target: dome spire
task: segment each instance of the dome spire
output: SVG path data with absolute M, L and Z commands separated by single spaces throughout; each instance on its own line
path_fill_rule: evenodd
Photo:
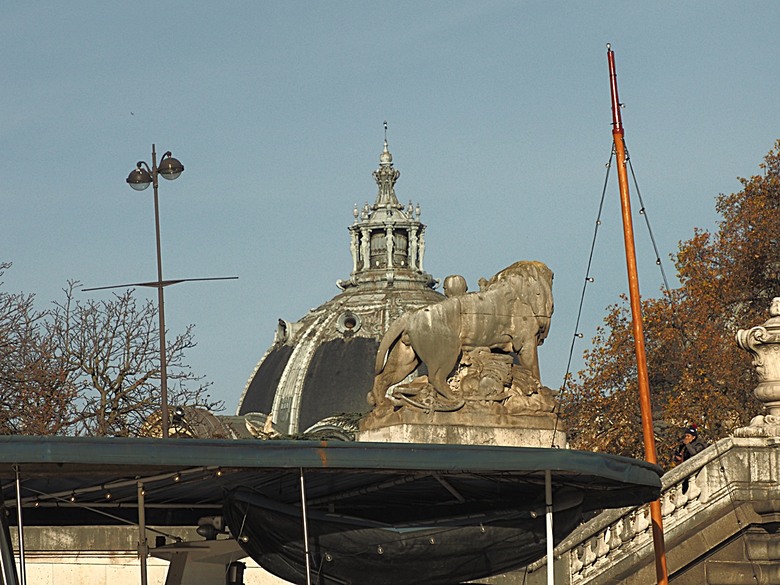
M 389 215 L 395 209 L 402 210 L 404 206 L 399 203 L 394 191 L 394 186 L 401 173 L 395 169 L 392 162 L 393 158 L 389 151 L 387 137 L 387 130 L 388 126 L 386 121 L 384 121 L 384 143 L 383 150 L 380 156 L 380 167 L 373 174 L 378 187 L 378 192 L 376 201 L 373 207 L 374 210 L 385 209 Z
M 392 166 L 392 156 L 388 149 L 388 145 L 387 136 L 388 125 L 387 121 L 383 121 L 384 131 L 384 146 L 382 154 L 380 156 L 380 166 Z
M 376 199 L 373 205 L 366 203 L 362 209 L 353 208 L 353 224 L 349 227 L 352 262 L 352 271 L 350 279 L 337 281 L 341 288 L 362 284 L 373 287 L 386 287 L 402 281 L 409 285 L 431 287 L 436 286 L 436 281 L 424 271 L 423 262 L 425 247 L 425 225 L 420 222 L 420 205 L 413 206 L 411 200 L 407 206 L 400 203 L 395 193 L 394 186 L 401 172 L 394 168 L 392 155 L 389 150 L 387 135 L 388 123 L 383 121 L 384 139 L 379 168 L 372 172 L 378 188 Z

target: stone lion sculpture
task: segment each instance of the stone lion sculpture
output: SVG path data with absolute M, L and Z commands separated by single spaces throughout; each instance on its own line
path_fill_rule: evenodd
M 540 380 L 537 346 L 542 344 L 547 335 L 553 311 L 552 283 L 553 273 L 544 263 L 533 261 L 519 261 L 504 269 L 482 284 L 479 292 L 455 294 L 441 302 L 403 315 L 391 325 L 381 341 L 376 360 L 374 385 L 368 396 L 368 402 L 376 407 L 384 406 L 388 388 L 402 381 L 422 363 L 427 366 L 429 382 L 445 400 L 455 401 L 446 379 L 457 364 L 462 352 L 484 347 L 506 353 L 517 353 L 520 366 L 536 380 Z

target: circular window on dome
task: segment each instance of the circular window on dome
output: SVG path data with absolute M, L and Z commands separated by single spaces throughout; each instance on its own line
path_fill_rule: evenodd
M 351 312 L 345 312 L 338 318 L 336 326 L 339 332 L 345 335 L 349 335 L 353 334 L 360 329 L 361 321 L 358 316 Z

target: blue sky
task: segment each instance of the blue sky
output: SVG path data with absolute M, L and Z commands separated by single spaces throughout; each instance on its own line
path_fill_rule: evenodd
M 714 228 L 716 194 L 739 190 L 738 176 L 751 176 L 780 133 L 780 66 L 776 48 L 780 6 L 773 2 L 362 2 L 107 3 L 12 2 L 0 23 L 3 52 L 0 119 L 3 179 L 0 185 L 0 259 L 15 263 L 4 277 L 4 290 L 36 293 L 40 309 L 59 297 L 69 278 L 93 286 L 156 278 L 152 190 L 136 193 L 123 182 L 137 160 L 150 160 L 151 144 L 174 153 L 187 168 L 179 180 L 161 184 L 162 253 L 166 278 L 239 275 L 238 281 L 181 284 L 166 290 L 166 317 L 172 335 L 193 322 L 198 346 L 188 354 L 191 366 L 214 383 L 212 394 L 233 411 L 253 368 L 271 342 L 278 317 L 294 321 L 338 292 L 334 281 L 350 276 L 348 230 L 354 204 L 375 199 L 373 179 L 387 119 L 390 148 L 401 177 L 395 189 L 401 201 L 419 202 L 427 225 L 425 269 L 438 278 L 460 272 L 476 290 L 476 281 L 520 259 L 544 260 L 555 272 L 556 311 L 548 340 L 540 351 L 543 382 L 558 388 L 564 375 L 612 138 L 606 42 L 615 49 L 627 144 L 667 273 L 674 275 L 668 256 L 696 227 Z M 616 178 L 613 172 L 586 298 L 572 369 L 582 368 L 581 354 L 608 306 L 627 290 Z M 643 222 L 635 218 L 642 294 L 655 295 L 662 284 Z M 152 290 L 139 289 L 139 298 L 155 298 Z

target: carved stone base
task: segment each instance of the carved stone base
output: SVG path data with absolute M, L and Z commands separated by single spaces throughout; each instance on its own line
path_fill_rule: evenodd
M 404 416 L 405 421 L 392 421 L 385 417 L 380 424 L 372 425 L 370 417 L 361 421 L 360 430 L 356 435 L 356 440 L 366 442 L 382 442 L 514 446 L 551 448 L 549 447 L 568 448 L 565 429 L 560 421 L 556 422 L 557 416 L 553 414 L 483 416 L 478 420 L 464 420 L 460 417 L 455 421 L 451 413 L 443 412 L 424 413 L 419 412 L 420 420 L 410 420 L 409 413 Z
M 733 433 L 734 437 L 780 437 L 780 417 L 772 415 L 760 415 L 752 419 L 749 426 L 735 429 Z

